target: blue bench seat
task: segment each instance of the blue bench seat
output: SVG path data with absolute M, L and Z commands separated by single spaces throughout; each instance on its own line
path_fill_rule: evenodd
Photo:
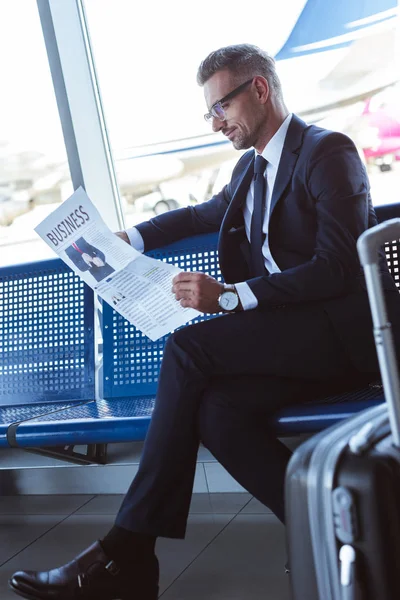
M 58 258 L 2 268 L 0 276 L 0 447 L 16 446 L 16 431 L 20 423 L 42 415 L 59 412 L 95 397 L 94 369 L 94 303 L 92 291 Z
M 58 403 L 55 405 L 52 403 L 38 404 L 19 406 L 0 406 L 0 448 L 5 448 L 10 447 L 10 440 L 14 438 L 16 429 L 20 423 L 47 413 L 62 410 L 75 405 L 75 403 Z
M 154 405 L 154 397 L 136 397 L 132 399 L 124 398 L 109 400 L 97 400 L 71 407 L 56 413 L 47 414 L 19 424 L 16 430 L 16 442 L 19 447 L 65 445 L 77 445 L 137 441 L 144 440 L 150 421 Z
M 23 448 L 34 446 L 73 445 L 122 442 L 143 440 L 149 426 L 155 400 L 154 396 L 148 397 L 122 398 L 110 400 L 99 400 L 73 406 L 33 418 L 18 424 L 15 433 L 16 446 Z M 271 420 L 271 430 L 282 437 L 317 432 L 351 416 L 356 412 L 375 406 L 383 402 L 384 398 L 380 386 L 373 386 L 333 396 L 318 402 L 309 402 L 293 407 L 286 408 L 276 413 Z

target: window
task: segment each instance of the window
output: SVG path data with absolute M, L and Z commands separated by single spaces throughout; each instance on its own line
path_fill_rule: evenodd
M 243 5 L 235 1 L 221 7 L 219 16 L 203 4 L 179 0 L 135 3 L 128 0 L 85 0 L 85 6 L 104 108 L 121 194 L 124 200 L 125 219 L 128 226 L 149 218 L 158 212 L 203 201 L 225 184 L 240 155 L 222 134 L 213 134 L 203 118 L 206 108 L 202 90 L 196 83 L 197 67 L 210 51 L 221 46 L 249 40 L 263 47 L 268 39 L 268 51 L 275 54 L 288 34 L 304 4 L 304 0 L 287 0 L 282 3 L 291 9 L 276 15 L 274 22 L 254 18 L 254 14 L 266 12 L 265 0 L 254 0 L 251 11 L 243 10 Z M 276 21 L 281 25 L 277 34 Z
M 24 0 L 24 2 L 0 2 L 0 22 L 2 26 L 0 40 L 0 52 L 3 59 L 0 63 L 0 80 L 3 84 L 0 100 L 0 266 L 38 259 L 54 255 L 50 248 L 38 237 L 33 228 L 61 201 L 68 197 L 72 190 L 61 128 L 37 7 L 36 0 Z
M 201 3 L 189 3 L 183 0 L 135 3 L 130 0 L 85 0 L 85 4 L 107 122 L 121 193 L 124 199 L 125 218 L 128 225 L 150 218 L 154 213 L 204 200 L 225 184 L 239 155 L 222 135 L 211 135 L 203 117 L 206 110 L 202 91 L 196 84 L 196 74 L 199 63 L 210 51 L 224 45 L 246 41 L 257 44 L 275 55 L 285 46 L 288 52 L 279 55 L 278 70 L 289 110 L 305 115 L 305 120 L 348 133 L 356 142 L 361 157 L 368 165 L 376 204 L 398 201 L 395 191 L 399 182 L 400 150 L 370 159 L 365 151 L 365 140 L 375 133 L 365 119 L 359 118 L 364 102 L 356 107 L 354 103 L 336 110 L 314 110 L 344 100 L 347 91 L 356 94 L 357 77 L 370 69 L 370 88 L 379 87 L 383 64 L 391 69 L 395 54 L 390 45 L 394 39 L 394 9 L 378 15 L 355 17 L 357 8 L 346 0 L 328 5 L 312 0 L 283 0 L 272 11 L 266 0 L 253 0 L 250 10 L 244 10 L 243 3 L 232 2 L 215 11 Z M 351 53 L 346 42 L 350 38 L 355 52 Z M 299 28 L 291 32 L 299 17 Z M 293 34 L 288 47 L 284 42 Z M 373 25 L 370 32 L 361 28 Z

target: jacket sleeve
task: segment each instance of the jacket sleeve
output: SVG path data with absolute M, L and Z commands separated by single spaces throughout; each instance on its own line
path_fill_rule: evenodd
M 355 147 L 352 141 L 342 134 L 330 133 L 319 141 L 311 153 L 307 165 L 305 186 L 307 193 L 313 200 L 315 208 L 317 227 L 313 257 L 303 264 L 268 276 L 252 279 L 247 282 L 257 298 L 260 307 L 268 307 L 281 304 L 307 302 L 337 297 L 349 291 L 350 285 L 361 271 L 356 245 L 359 235 L 367 228 L 368 216 L 369 185 L 366 172 Z
M 228 197 L 227 186 L 225 186 L 221 192 L 206 202 L 202 203 L 197 206 L 191 206 L 167 212 L 135 226 L 143 238 L 144 244 L 144 251 L 146 252 L 155 248 L 162 247 L 178 240 L 200 234 L 209 233 L 218 231 L 229 202 Z
M 82 259 L 82 255 L 76 250 L 71 246 L 68 246 L 65 250 L 65 252 L 68 257 L 75 265 L 79 270 L 83 272 L 88 270 L 90 268 L 89 267 L 86 262 Z

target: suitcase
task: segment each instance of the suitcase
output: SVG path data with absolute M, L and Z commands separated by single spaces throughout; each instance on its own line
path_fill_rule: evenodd
M 400 238 L 400 219 L 393 219 L 368 230 L 359 237 L 357 248 L 364 270 L 373 320 L 375 340 L 386 403 L 365 411 L 316 435 L 301 445 L 294 453 L 288 467 L 286 478 L 285 496 L 288 546 L 292 595 L 293 600 L 400 600 L 400 395 L 399 378 L 392 333 L 388 321 L 378 266 L 378 250 L 384 242 Z

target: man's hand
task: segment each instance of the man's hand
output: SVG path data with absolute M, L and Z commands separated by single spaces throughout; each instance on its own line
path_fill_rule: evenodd
M 211 313 L 222 312 L 217 300 L 224 289 L 222 284 L 207 274 L 196 272 L 181 272 L 173 278 L 173 286 L 172 291 L 175 295 L 176 299 L 180 301 L 181 306 L 193 308 L 205 313 Z
M 126 232 L 127 231 L 118 231 L 120 232 L 115 232 L 116 237 L 117 236 L 127 243 L 130 244 L 130 241 L 128 236 Z
M 95 266 L 100 267 L 101 267 L 105 266 L 105 262 L 99 257 L 94 257 L 92 260 Z
M 84 252 L 82 254 L 82 258 L 87 265 L 91 267 L 92 261 L 93 263 L 92 258 L 88 253 Z

